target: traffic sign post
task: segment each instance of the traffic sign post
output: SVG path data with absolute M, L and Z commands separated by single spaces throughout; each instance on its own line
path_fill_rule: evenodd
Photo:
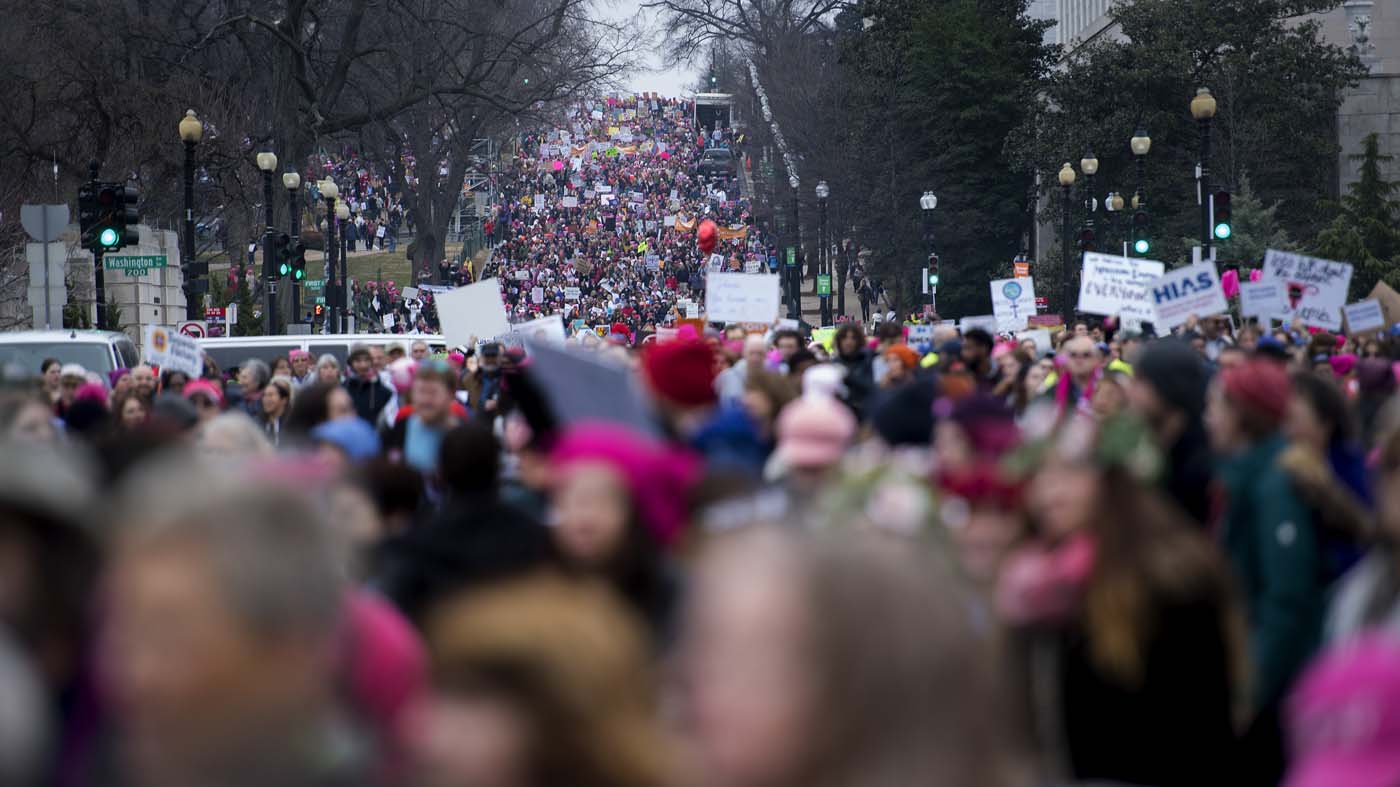
M 123 271 L 129 276 L 142 277 L 147 275 L 151 269 L 164 268 L 168 265 L 166 255 L 111 255 L 104 255 L 104 266 L 106 270 L 115 271 Z
M 177 331 L 183 335 L 198 339 L 208 337 L 208 330 L 206 322 L 202 320 L 187 320 L 178 324 Z
M 817 294 L 822 297 L 829 297 L 832 293 L 831 287 L 832 283 L 830 274 L 819 274 L 817 277 Z
M 56 301 L 59 306 L 66 305 L 66 289 L 63 282 L 63 244 L 56 242 L 69 221 L 69 209 L 67 205 L 27 205 L 21 205 L 21 224 L 35 242 L 27 247 L 27 258 L 30 268 L 30 303 L 35 309 L 35 324 L 39 323 L 36 293 L 41 290 L 43 299 L 44 329 L 52 329 L 52 308 Z M 41 286 L 36 288 L 34 273 L 37 266 L 41 271 Z

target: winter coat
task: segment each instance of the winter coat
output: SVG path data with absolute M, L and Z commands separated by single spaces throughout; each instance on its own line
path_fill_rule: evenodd
M 1251 660 L 1254 670 L 1254 707 L 1259 710 L 1274 705 L 1287 691 L 1297 673 L 1316 649 L 1320 638 L 1327 587 L 1317 528 L 1292 479 L 1278 461 L 1288 445 L 1283 437 L 1277 434 L 1262 440 L 1223 463 L 1221 476 L 1227 496 L 1223 533 L 1224 548 L 1233 569 L 1247 614 Z
M 384 385 L 377 376 L 368 380 L 353 377 L 346 380 L 344 386 L 351 399 L 358 416 L 372 425 L 377 423 L 379 414 L 389 402 L 393 395 L 393 391 Z

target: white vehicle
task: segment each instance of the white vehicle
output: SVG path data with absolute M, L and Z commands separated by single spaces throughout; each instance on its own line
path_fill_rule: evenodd
M 39 375 L 44 359 L 53 358 L 65 364 L 72 363 L 79 364 L 86 370 L 105 374 L 116 369 L 131 368 L 140 363 L 140 353 L 135 343 L 125 333 L 105 331 L 69 329 L 71 330 L 21 331 L 0 334 L 0 366 L 15 364 L 35 375 Z
M 427 341 L 431 353 L 440 353 L 446 350 L 445 340 L 439 335 L 417 334 L 312 334 L 205 338 L 197 340 L 201 348 L 224 372 L 236 367 L 252 357 L 270 363 L 279 356 L 286 357 L 292 350 L 303 349 L 311 353 L 313 360 L 328 352 L 344 365 L 351 349 L 355 344 L 378 345 L 401 344 L 407 351 L 415 341 Z

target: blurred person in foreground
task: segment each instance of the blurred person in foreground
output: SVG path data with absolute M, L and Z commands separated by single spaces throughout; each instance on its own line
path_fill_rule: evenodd
M 1147 345 L 1138 356 L 1131 381 L 1127 383 L 1129 410 L 1146 424 L 1165 459 L 1162 488 L 1202 528 L 1210 521 L 1212 457 L 1203 419 L 1210 372 L 1200 355 L 1184 342 L 1166 338 Z
M 646 639 L 633 620 L 604 587 L 541 574 L 459 597 L 434 614 L 428 627 L 434 690 L 408 722 L 417 786 L 426 787 L 663 787 L 676 783 L 671 748 L 661 732 Z
M 679 656 L 686 747 L 704 787 L 899 787 L 940 784 L 974 787 L 1012 784 L 1014 775 L 986 639 L 975 634 L 955 581 L 914 542 L 866 533 L 807 535 L 759 527 L 718 539 L 699 569 Z
M 1242 742 L 1242 755 L 1252 783 L 1275 784 L 1283 773 L 1284 753 L 1279 720 L 1280 704 L 1288 688 L 1319 642 L 1328 584 L 1318 530 L 1296 486 L 1279 460 L 1289 444 L 1282 431 L 1293 391 L 1287 372 L 1273 361 L 1257 357 L 1240 366 L 1222 370 L 1211 386 L 1205 419 L 1212 445 L 1223 458 L 1219 475 L 1226 497 L 1222 538 L 1247 615 L 1253 682 L 1249 706 L 1251 724 Z
M 1205 784 L 1227 772 L 1233 746 L 1232 701 L 1241 638 L 1224 567 L 1206 539 L 1153 488 L 1163 463 L 1144 426 L 1127 417 L 1097 423 L 1078 415 L 1043 440 L 1028 446 L 1008 461 L 1031 473 L 1025 498 L 1034 534 L 1003 561 L 996 591 L 996 609 L 1016 635 L 1024 662 L 1024 678 L 1045 776 L 1151 785 Z M 1035 664 L 1056 663 L 1053 674 L 1035 668 Z
M 102 661 L 105 688 L 113 703 L 115 739 L 113 771 L 121 781 L 157 787 L 192 785 L 355 785 L 367 783 L 371 759 L 366 742 L 338 700 L 338 639 L 345 619 L 345 586 L 332 528 L 304 493 L 244 468 L 186 463 L 185 467 L 150 467 L 127 488 L 106 583 Z

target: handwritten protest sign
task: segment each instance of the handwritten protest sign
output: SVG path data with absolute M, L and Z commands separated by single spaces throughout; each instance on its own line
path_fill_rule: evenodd
M 1155 317 L 1155 311 L 1146 289 L 1147 283 L 1162 276 L 1166 265 L 1157 261 L 1131 258 L 1092 252 L 1084 254 L 1078 306 L 1079 311 L 1086 313 L 1149 320 Z
M 144 332 L 143 348 L 145 360 L 166 370 L 180 371 L 193 378 L 202 376 L 204 371 L 201 350 L 196 339 L 163 326 L 147 325 Z
M 564 297 L 565 301 L 579 301 L 581 294 L 581 289 L 578 287 L 564 287 Z
M 1025 277 L 991 281 L 990 286 L 993 309 L 997 322 L 997 329 L 1001 332 L 1011 332 L 1026 328 L 1028 316 L 1036 314 L 1034 283 L 1032 277 Z
M 436 295 L 436 302 L 443 335 L 449 345 L 460 345 L 469 343 L 474 338 L 483 339 L 505 334 L 510 330 L 510 324 L 505 311 L 498 279 L 492 278 Z
M 1367 299 L 1344 307 L 1347 329 L 1350 334 L 1357 334 L 1382 329 L 1386 324 L 1386 320 L 1380 304 L 1377 300 Z
M 522 343 L 529 343 L 533 344 L 546 343 L 562 347 L 565 343 L 566 338 L 562 315 L 555 314 L 512 325 L 511 330 L 512 336 Z
M 1148 284 L 1147 291 L 1155 309 L 1154 322 L 1159 329 L 1169 329 L 1187 322 L 1192 315 L 1203 317 L 1227 311 L 1228 307 L 1215 265 L 1210 261 L 1170 271 Z
M 1241 315 L 1246 317 L 1271 318 L 1283 312 L 1286 307 L 1284 285 L 1279 280 L 1263 279 L 1256 282 L 1240 282 L 1240 295 Z
M 751 322 L 770 323 L 778 316 L 780 300 L 778 283 L 779 276 L 754 276 L 742 274 L 713 272 L 708 274 L 706 281 L 705 310 L 708 320 L 715 322 Z
M 1336 331 L 1342 328 L 1341 315 L 1354 269 L 1350 264 L 1270 249 L 1265 253 L 1263 278 L 1280 280 L 1285 286 L 1285 310 L 1272 316 L 1287 320 L 1301 319 L 1305 325 Z

